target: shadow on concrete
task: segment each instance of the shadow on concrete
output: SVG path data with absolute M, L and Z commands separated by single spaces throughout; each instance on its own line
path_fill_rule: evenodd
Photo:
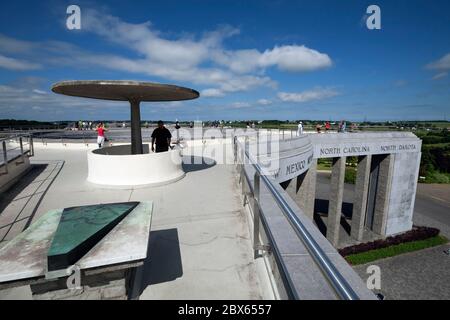
M 314 218 L 313 218 L 316 225 L 319 230 L 324 236 L 326 235 L 327 227 L 322 218 L 319 214 L 314 214 Z
M 38 177 L 47 169 L 48 165 L 46 164 L 33 164 L 29 170 L 13 185 L 6 191 L 0 194 L 0 215 L 4 212 L 7 207 L 23 200 L 25 201 L 31 198 L 35 194 L 27 195 L 23 196 L 22 194 L 26 188 L 32 184 L 38 184 L 43 182 L 38 180 Z M 20 222 L 16 219 L 18 219 L 25 207 L 24 205 L 16 214 L 15 218 L 11 221 L 4 225 L 0 225 L 0 229 L 2 234 L 0 241 L 2 241 L 6 238 L 16 222 Z M 26 220 L 25 226 L 22 231 L 26 229 L 30 224 L 36 212 L 39 203 L 33 210 L 30 215 L 26 217 L 27 221 Z M 23 218 L 19 221 L 23 224 Z
M 323 216 L 325 219 L 328 215 L 329 200 L 323 199 L 315 199 L 314 214 L 314 221 L 320 231 L 324 235 L 326 235 L 327 227 L 324 221 Z M 351 226 L 346 219 L 351 219 L 352 215 L 353 207 L 353 203 L 343 202 L 342 205 L 342 214 L 341 218 L 340 223 L 345 232 L 350 235 L 351 230 Z
M 196 156 L 183 156 L 183 163 L 182 165 L 183 169 L 186 173 L 208 169 L 216 165 L 216 164 L 215 160 L 208 158 Z
M 0 194 L 0 214 L 12 201 L 17 200 L 16 198 L 28 185 L 32 183 L 36 183 L 38 181 L 33 181 L 47 168 L 48 164 L 38 164 L 34 165 L 31 165 L 31 169 L 24 175 L 13 185 L 6 191 Z
M 138 269 L 136 276 L 138 280 L 137 288 L 135 288 L 134 299 L 141 295 L 148 286 L 160 283 L 172 281 L 182 276 L 183 272 L 180 247 L 177 229 L 173 229 L 159 230 L 150 232 L 147 256 L 143 266 Z
M 323 199 L 315 199 L 314 214 L 323 215 L 328 215 L 329 200 Z M 351 219 L 352 215 L 353 207 L 353 203 L 346 202 L 342 202 L 342 213 L 345 217 L 347 219 Z

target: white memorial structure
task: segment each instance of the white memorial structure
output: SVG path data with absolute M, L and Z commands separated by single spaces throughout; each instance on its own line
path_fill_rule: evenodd
M 357 174 L 351 226 L 351 234 L 354 239 L 361 241 L 364 228 L 384 237 L 412 229 L 412 221 L 421 155 L 421 140 L 411 133 L 397 132 L 389 132 L 377 133 L 366 133 L 313 134 L 286 140 L 280 140 L 279 155 L 259 155 L 279 160 L 279 170 L 274 173 L 274 177 L 282 185 L 307 216 L 313 219 L 316 189 L 317 159 L 324 158 L 332 158 L 332 167 L 327 226 L 327 237 L 332 244 L 337 246 L 338 242 L 344 187 L 344 180 L 347 156 L 358 156 Z

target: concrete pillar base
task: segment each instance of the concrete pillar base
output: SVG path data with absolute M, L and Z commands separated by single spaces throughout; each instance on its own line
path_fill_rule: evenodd
M 332 170 L 331 179 L 331 188 L 330 192 L 328 213 L 327 226 L 327 232 L 326 236 L 329 241 L 337 248 L 339 241 L 340 223 L 342 211 L 342 204 L 344 187 L 345 167 L 346 161 L 346 157 L 340 157 L 338 158 L 333 158 Z
M 317 159 L 314 159 L 311 164 L 309 170 L 296 177 L 280 185 L 287 191 L 290 196 L 296 203 L 300 207 L 304 214 L 312 220 L 314 215 L 314 211 L 316 188 L 317 164 Z
M 368 193 L 369 185 L 371 162 L 371 154 L 366 156 L 360 156 L 358 160 L 357 175 L 354 194 L 355 194 L 351 225 L 351 235 L 355 240 L 361 241 L 363 237 L 364 226 L 366 214 Z

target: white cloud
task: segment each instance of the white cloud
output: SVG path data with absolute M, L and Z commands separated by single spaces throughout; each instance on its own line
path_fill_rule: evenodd
M 450 70 L 450 53 L 445 54 L 442 58 L 427 65 L 426 68 L 432 70 L 436 70 L 441 71 Z
M 330 88 L 315 88 L 315 89 L 304 91 L 299 93 L 295 93 L 279 92 L 278 97 L 284 102 L 291 102 L 302 103 L 310 101 L 319 100 L 330 98 L 340 94 L 335 90 Z
M 407 85 L 409 83 L 405 80 L 398 80 L 394 82 L 394 85 L 397 87 L 403 87 Z
M 39 94 L 43 95 L 46 94 L 47 94 L 47 92 L 37 89 L 33 89 L 33 92 Z
M 0 35 L 0 44 L 5 44 L 5 48 L 0 48 L 0 52 L 13 52 L 27 56 L 27 60 L 40 62 L 39 64 L 31 62 L 27 65 L 25 60 L 17 60 L 16 69 L 20 67 L 18 63 L 22 61 L 22 67 L 30 69 L 39 67 L 41 63 L 45 65 L 79 68 L 101 68 L 165 79 L 174 82 L 184 82 L 188 85 L 205 86 L 202 97 L 222 97 L 229 93 L 247 91 L 260 87 L 276 89 L 278 83 L 265 74 L 267 68 L 276 68 L 282 71 L 297 72 L 313 71 L 331 66 L 332 62 L 328 55 L 302 45 L 281 45 L 262 51 L 251 49 L 228 50 L 224 43 L 227 38 L 238 35 L 241 31 L 230 26 L 222 26 L 215 30 L 196 35 L 186 34 L 166 36 L 148 21 L 143 23 L 129 23 L 117 17 L 92 10 L 85 9 L 83 13 L 83 27 L 81 31 L 95 34 L 102 40 L 108 41 L 115 45 L 127 49 L 127 53 L 123 55 L 89 51 L 61 41 L 29 42 L 17 40 Z
M 28 52 L 33 49 L 34 45 L 34 43 L 26 41 L 19 40 L 8 37 L 2 34 L 0 34 L 0 50 L 1 52 L 12 53 L 24 53 Z
M 96 100 L 70 97 L 56 94 L 42 94 L 43 91 L 36 89 L 29 89 L 18 86 L 6 85 L 0 85 L 0 114 L 6 115 L 12 106 L 14 114 L 21 114 L 25 115 L 31 110 L 44 112 L 48 115 L 67 110 L 71 111 L 76 110 L 80 111 L 87 110 L 96 110 L 98 109 L 118 107 L 123 108 L 124 103 L 109 101 Z
M 329 67 L 333 64 L 328 55 L 303 46 L 291 45 L 289 46 L 277 46 L 270 50 L 266 50 L 262 53 L 255 49 L 230 51 L 217 51 L 213 52 L 213 58 L 215 62 L 226 66 L 235 73 L 246 73 L 270 67 L 277 67 L 279 70 L 293 72 L 302 72 L 313 71 Z
M 222 97 L 226 94 L 221 90 L 216 88 L 208 88 L 210 89 L 206 89 L 201 92 L 201 97 Z
M 432 80 L 436 80 L 441 79 L 447 77 L 448 73 L 449 72 L 443 72 L 439 73 L 434 76 L 433 76 Z
M 246 102 L 236 102 L 232 103 L 231 107 L 237 109 L 250 107 L 251 105 L 250 103 Z
M 267 99 L 260 99 L 256 102 L 260 105 L 268 105 L 272 104 L 272 101 Z
M 272 50 L 266 50 L 262 55 L 260 59 L 260 64 L 265 67 L 276 65 L 280 70 L 294 72 L 300 72 L 311 71 L 332 66 L 331 60 L 327 54 L 324 54 L 312 49 L 310 49 L 304 46 L 282 46 L 280 47 L 276 47 Z
M 0 68 L 2 68 L 17 71 L 23 71 L 40 69 L 41 65 L 35 63 L 29 62 L 22 60 L 17 59 L 4 56 L 5 55 L 0 55 Z

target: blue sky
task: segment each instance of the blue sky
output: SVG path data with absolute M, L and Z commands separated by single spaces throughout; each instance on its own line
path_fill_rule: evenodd
M 105 79 L 137 80 L 177 84 L 198 90 L 202 97 L 193 101 L 166 103 L 142 103 L 142 119 L 188 120 L 235 119 L 287 119 L 410 120 L 450 119 L 450 1 L 261 1 L 171 1 L 16 1 L 1 1 L 0 9 L 0 118 L 51 120 L 104 119 L 129 119 L 128 104 L 59 96 L 50 91 L 51 84 L 64 80 Z M 68 30 L 66 26 L 66 7 L 76 3 L 81 9 L 81 30 Z M 366 26 L 366 9 L 371 3 L 381 7 L 381 30 L 369 30 Z

